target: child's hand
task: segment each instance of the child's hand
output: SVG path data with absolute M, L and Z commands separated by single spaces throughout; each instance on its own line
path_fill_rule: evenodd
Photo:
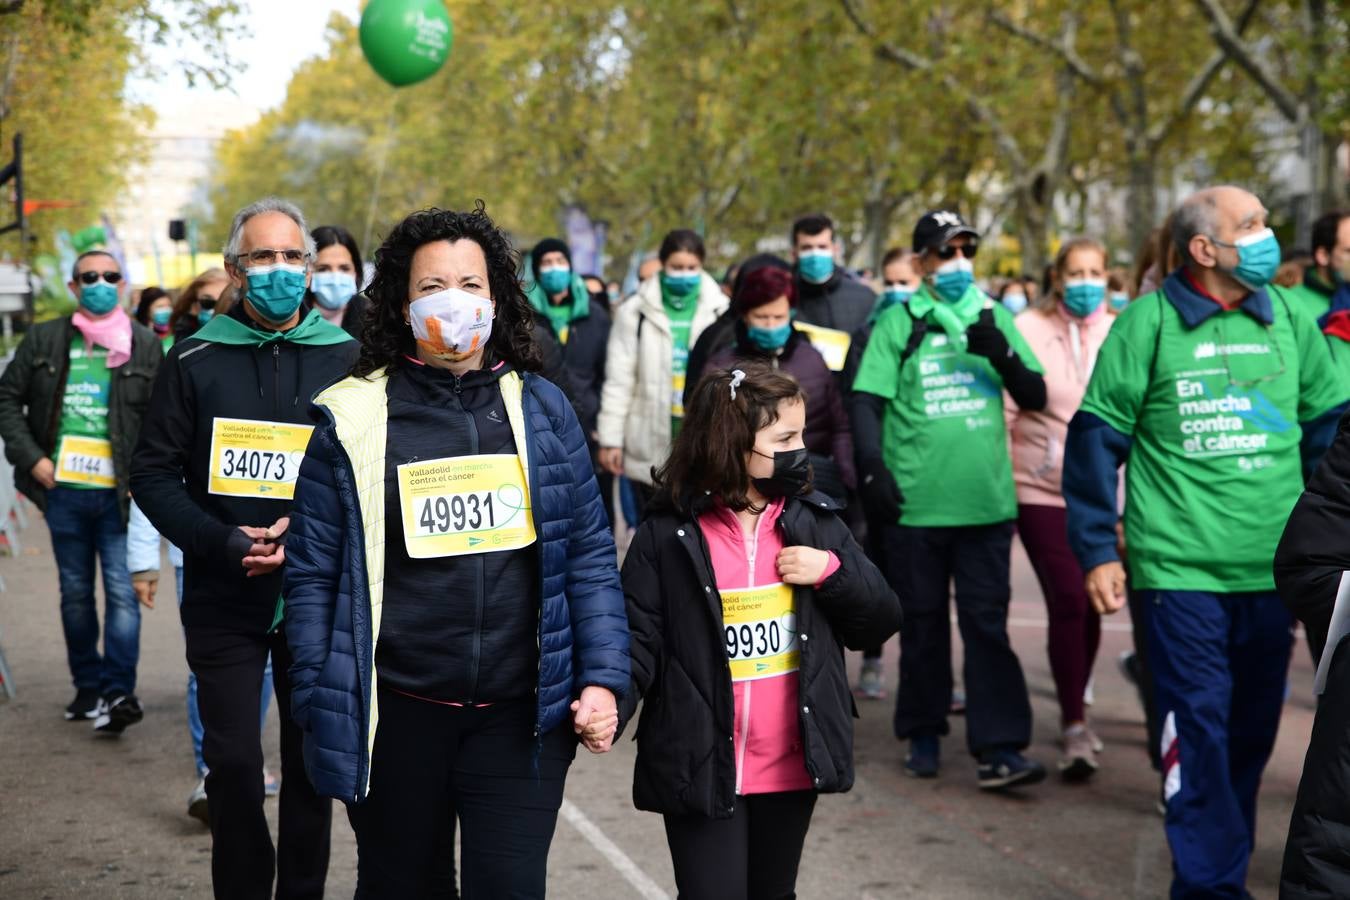
M 778 555 L 776 562 L 778 573 L 785 583 L 798 585 L 813 586 L 819 583 L 824 576 L 830 562 L 830 552 L 804 546 L 785 547 Z

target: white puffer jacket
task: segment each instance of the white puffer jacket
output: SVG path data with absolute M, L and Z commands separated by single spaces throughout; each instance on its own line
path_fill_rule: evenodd
M 601 447 L 619 447 L 623 450 L 625 475 L 639 483 L 651 484 L 651 470 L 665 461 L 671 445 L 672 381 L 672 340 L 669 321 L 663 305 L 659 275 L 644 281 L 636 293 L 616 310 L 608 342 L 605 379 L 597 428 Z M 691 350 L 701 333 L 727 309 L 728 301 L 715 280 L 703 273 L 697 307 L 691 326 L 689 342 Z

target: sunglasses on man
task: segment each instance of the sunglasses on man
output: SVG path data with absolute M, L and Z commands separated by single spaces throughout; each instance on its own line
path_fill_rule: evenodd
M 972 241 L 960 246 L 950 245 L 945 245 L 933 251 L 938 258 L 945 261 L 951 259 L 959 252 L 967 259 L 973 259 L 977 254 L 979 247 L 977 242 Z
M 92 285 L 101 279 L 110 284 L 118 284 L 122 278 L 121 272 L 115 271 L 106 271 L 102 272 L 90 271 L 86 271 L 79 274 L 78 279 L 83 285 Z

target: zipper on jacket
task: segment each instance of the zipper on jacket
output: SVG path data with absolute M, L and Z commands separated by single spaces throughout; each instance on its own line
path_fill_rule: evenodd
M 735 794 L 740 795 L 743 787 L 744 761 L 748 746 L 748 737 L 750 725 L 751 700 L 753 680 L 743 683 L 742 703 L 743 702 L 742 725 L 739 744 L 736 748 L 736 765 Z M 752 588 L 756 586 L 755 568 L 758 549 L 758 537 L 763 513 L 755 520 L 750 540 L 745 544 L 748 569 L 746 588 Z
M 485 564 L 483 554 L 474 554 L 477 588 L 475 598 L 474 632 L 470 683 L 471 687 L 470 700 L 477 698 L 481 657 L 482 632 L 485 609 Z M 460 412 L 467 417 L 470 439 L 470 452 L 474 455 L 478 454 L 480 449 L 480 438 L 473 413 L 466 409 L 463 404 L 461 378 L 455 375 L 455 393 Z
M 274 413 L 280 413 L 280 342 L 273 344 L 272 352 L 274 367 Z

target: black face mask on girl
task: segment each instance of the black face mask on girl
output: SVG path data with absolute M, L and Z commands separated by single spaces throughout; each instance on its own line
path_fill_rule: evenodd
M 755 454 L 774 460 L 773 475 L 766 478 L 752 478 L 752 485 L 767 498 L 793 497 L 804 493 L 810 486 L 812 478 L 812 471 L 807 450 L 803 448 L 776 452 L 771 456 L 752 449 Z

